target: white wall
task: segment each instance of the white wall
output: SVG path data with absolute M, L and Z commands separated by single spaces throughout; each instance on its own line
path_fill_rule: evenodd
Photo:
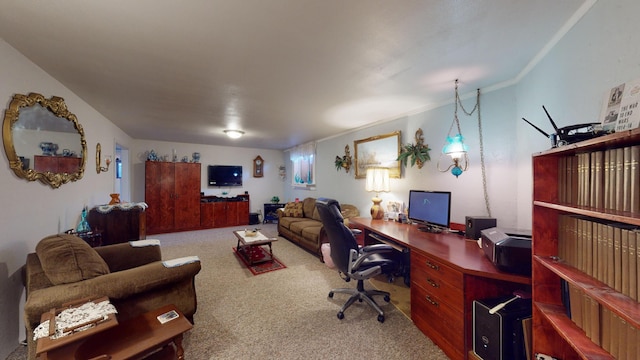
M 365 192 L 363 179 L 356 179 L 353 168 L 348 175 L 344 170 L 336 171 L 334 165 L 335 156 L 344 154 L 344 145 L 350 145 L 351 156 L 355 156 L 354 141 L 400 130 L 402 143 L 415 142 L 415 132 L 419 127 L 424 132 L 424 143 L 429 145 L 431 158 L 422 168 L 410 167 L 404 169 L 402 179 L 391 179 L 391 192 L 380 194 L 384 205 L 386 201 L 402 201 L 407 207 L 409 189 L 452 191 L 452 222 L 463 223 L 466 215 L 487 216 L 482 185 L 477 114 L 467 117 L 460 109 L 459 116 L 462 132 L 468 145 L 471 167 L 457 179 L 448 172 L 438 172 L 437 165 L 446 136 L 453 120 L 453 104 L 426 112 L 402 118 L 319 142 L 317 146 L 317 186 L 315 191 L 303 190 L 294 190 L 287 186 L 285 200 L 290 201 L 296 198 L 313 197 L 333 197 L 341 202 L 355 205 L 360 209 L 362 216 L 368 216 L 374 194 Z M 515 98 L 512 87 L 481 95 L 483 136 L 488 190 L 492 215 L 507 227 L 514 228 L 516 224 L 515 200 L 517 191 L 514 169 L 515 163 L 514 149 L 516 145 L 515 132 Z M 475 103 L 475 97 L 463 101 L 464 108 L 471 110 Z M 442 156 L 442 167 L 446 168 L 451 162 L 450 158 Z
M 544 104 L 559 127 L 576 124 L 600 121 L 599 116 L 604 97 L 612 87 L 624 82 L 640 78 L 640 42 L 638 41 L 637 16 L 640 12 L 640 2 L 633 0 L 617 0 L 615 1 L 598 1 L 591 9 L 544 58 L 516 87 L 517 107 L 517 118 L 524 117 L 545 129 L 553 130 L 541 107 Z M 532 152 L 540 151 L 549 147 L 549 142 L 521 120 L 517 127 L 518 190 L 518 221 L 519 225 L 530 224 L 531 214 L 532 182 L 530 157 Z
M 0 236 L 0 358 L 3 358 L 18 345 L 18 341 L 25 339 L 22 323 L 22 308 L 24 293 L 20 270 L 25 261 L 27 253 L 34 251 L 36 243 L 47 235 L 63 231 L 77 225 L 82 208 L 108 202 L 110 194 L 113 190 L 113 172 L 98 175 L 95 171 L 95 147 L 97 142 L 102 143 L 102 151 L 105 155 L 114 153 L 115 139 L 121 144 L 129 144 L 131 139 L 105 118 L 57 81 L 37 67 L 5 42 L 0 40 L 0 97 L 3 109 L 7 107 L 14 94 L 40 93 L 48 98 L 54 95 L 64 98 L 69 110 L 76 115 L 84 130 L 88 148 L 87 166 L 81 181 L 62 185 L 58 190 L 37 182 L 30 182 L 17 178 L 10 169 L 5 153 L 0 158 L 0 192 L 3 205 L 0 209 L 0 228 L 3 232 Z

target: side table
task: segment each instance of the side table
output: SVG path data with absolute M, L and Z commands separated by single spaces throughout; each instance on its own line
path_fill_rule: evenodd
M 264 206 L 264 212 L 263 223 L 267 223 L 267 222 L 271 223 L 276 222 L 277 224 L 278 218 L 277 209 L 282 208 L 286 205 L 285 204 L 277 203 L 265 203 Z
M 92 247 L 97 247 L 102 246 L 102 230 L 90 231 L 78 232 L 72 229 L 65 232 L 68 234 L 71 234 L 80 237 Z

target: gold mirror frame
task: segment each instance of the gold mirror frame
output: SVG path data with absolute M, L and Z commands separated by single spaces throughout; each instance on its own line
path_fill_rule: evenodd
M 54 188 L 58 188 L 63 184 L 72 181 L 77 181 L 83 177 L 87 155 L 87 150 L 86 141 L 83 128 L 79 123 L 76 116 L 68 110 L 63 98 L 52 96 L 51 99 L 46 99 L 43 95 L 35 93 L 30 93 L 29 95 L 15 94 L 9 106 L 5 111 L 5 115 L 3 123 L 3 140 L 5 152 L 8 159 L 10 167 L 18 177 L 31 181 L 37 180 Z M 49 171 L 43 172 L 39 172 L 33 169 L 24 169 L 23 164 L 16 152 L 14 142 L 12 130 L 15 124 L 19 119 L 20 109 L 30 107 L 38 104 L 44 108 L 52 112 L 56 116 L 72 122 L 81 139 L 81 155 L 80 164 L 76 173 L 53 173 Z

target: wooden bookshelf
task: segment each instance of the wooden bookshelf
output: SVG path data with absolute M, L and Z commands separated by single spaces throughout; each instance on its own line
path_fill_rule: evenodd
M 562 280 L 579 290 L 580 294 L 594 300 L 600 310 L 596 312 L 601 333 L 612 331 L 613 321 L 600 321 L 603 313 L 610 313 L 623 324 L 627 324 L 629 333 L 638 334 L 634 339 L 627 337 L 627 343 L 634 344 L 640 337 L 640 304 L 635 300 L 615 290 L 610 286 L 568 264 L 559 254 L 559 244 L 563 245 L 560 217 L 573 215 L 584 217 L 593 222 L 614 222 L 629 226 L 640 226 L 640 211 L 627 211 L 607 208 L 603 205 L 591 206 L 564 201 L 569 198 L 562 192 L 571 190 L 570 176 L 562 171 L 567 158 L 615 149 L 640 145 L 640 128 L 604 136 L 534 154 L 532 158 L 533 172 L 533 272 L 532 277 L 533 299 L 533 352 L 549 355 L 559 359 L 614 359 L 623 353 L 637 350 L 611 350 L 611 342 L 599 347 L 600 337 L 595 342 L 593 333 L 589 334 L 580 326 L 567 313 L 563 299 Z M 597 190 L 606 196 L 603 182 L 594 182 L 595 187 L 589 183 L 592 178 L 585 182 L 590 185 L 585 191 L 590 192 Z M 587 256 L 588 247 L 578 243 L 578 256 Z M 591 205 L 605 203 L 592 201 Z M 639 354 L 627 354 L 634 358 Z

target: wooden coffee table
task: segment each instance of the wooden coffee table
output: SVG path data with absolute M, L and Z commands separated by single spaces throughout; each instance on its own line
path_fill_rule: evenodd
M 271 238 L 267 237 L 258 231 L 256 233 L 254 236 L 246 236 L 244 230 L 237 231 L 232 231 L 238 240 L 237 245 L 237 249 L 238 253 L 246 259 L 250 266 L 256 263 L 264 262 L 269 261 L 273 261 L 273 257 L 272 242 L 277 241 L 277 238 Z M 268 254 L 265 258 L 258 261 L 253 261 L 251 254 L 254 248 L 263 246 L 264 245 L 268 245 L 269 250 Z
M 143 359 L 150 355 L 155 359 L 162 355 L 162 358 L 184 359 L 184 352 L 182 346 L 183 333 L 194 327 L 174 305 L 167 305 L 123 322 L 118 325 L 71 343 L 40 354 L 39 359 L 56 360 L 83 359 L 108 360 L 129 359 Z M 158 316 L 169 313 L 174 310 L 177 316 L 163 324 L 158 320 Z M 171 345 L 175 344 L 175 351 Z

